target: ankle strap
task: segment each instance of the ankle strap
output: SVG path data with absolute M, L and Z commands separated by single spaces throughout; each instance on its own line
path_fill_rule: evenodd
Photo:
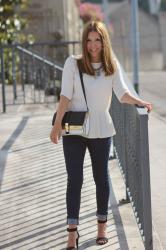
M 73 232 L 77 231 L 77 227 L 73 228 L 67 228 L 68 233 L 69 232 Z
M 107 222 L 107 218 L 106 220 L 98 220 L 98 223 L 106 223 Z

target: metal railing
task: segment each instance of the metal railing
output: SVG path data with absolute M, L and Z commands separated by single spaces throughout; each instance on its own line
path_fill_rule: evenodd
M 125 181 L 126 189 L 126 200 L 130 200 L 136 219 L 146 250 L 153 250 L 152 231 L 151 199 L 150 177 L 149 154 L 148 127 L 148 114 L 144 108 L 137 108 L 136 106 L 125 104 L 121 104 L 116 97 L 114 93 L 113 96 L 111 109 L 111 113 L 116 131 L 116 134 L 114 138 L 114 147 L 117 159 L 123 176 Z
M 80 43 L 77 41 L 73 41 L 71 42 L 41 43 L 29 44 L 22 44 L 6 45 L 0 46 L 1 74 L 1 78 L 0 83 L 2 87 L 2 97 L 0 97 L 2 112 L 6 112 L 7 105 L 12 105 L 36 103 L 47 103 L 56 102 L 58 98 L 61 84 L 62 67 L 66 58 L 69 54 L 78 52 Z

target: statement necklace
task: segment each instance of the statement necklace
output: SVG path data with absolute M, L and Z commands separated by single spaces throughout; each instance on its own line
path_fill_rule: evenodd
M 100 76 L 101 74 L 102 65 L 98 68 L 94 68 L 95 76 L 95 78 Z

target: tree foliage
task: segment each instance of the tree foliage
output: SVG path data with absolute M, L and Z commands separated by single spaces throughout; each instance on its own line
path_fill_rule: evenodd
M 21 16 L 21 12 L 26 8 L 30 0 L 0 0 L 0 42 L 4 44 L 10 44 L 14 42 L 23 42 L 28 39 L 21 32 L 26 26 L 27 23 L 25 19 Z
M 26 27 L 27 23 L 25 19 L 26 18 L 23 18 L 21 14 L 26 8 L 30 0 L 0 0 L 0 44 L 5 45 L 24 42 L 33 40 L 34 39 L 32 35 L 25 36 L 22 31 Z M 3 50 L 4 62 L 5 78 L 5 82 L 8 84 L 12 84 L 13 79 L 12 74 L 12 52 L 11 48 L 4 48 Z M 20 77 L 19 72 L 20 59 L 16 50 L 15 53 L 15 71 L 17 82 Z

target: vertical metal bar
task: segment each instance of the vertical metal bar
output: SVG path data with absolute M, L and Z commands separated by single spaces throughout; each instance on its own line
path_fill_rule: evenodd
M 46 66 L 47 66 L 45 62 L 43 60 L 43 74 L 44 88 L 44 99 L 47 104 L 48 102 L 48 96 L 47 92 L 48 92 L 47 77 L 46 78 L 47 71 Z
M 52 66 L 53 70 L 53 81 L 54 95 L 54 101 L 56 101 L 56 77 L 57 73 L 55 68 L 53 67 Z
M 127 113 L 128 111 L 127 106 L 124 105 L 123 108 L 123 143 L 124 147 L 123 145 L 124 151 L 124 160 L 125 176 L 126 192 L 126 202 L 130 202 L 127 190 L 128 190 L 129 186 L 129 182 L 128 167 L 128 160 L 127 145 L 127 141 L 128 139 L 126 135 L 127 135 L 127 125 L 126 127 L 127 121 Z
M 108 4 L 108 0 L 102 0 L 102 5 L 104 13 L 104 20 L 107 27 L 109 26 L 109 19 L 108 12 L 109 8 Z
M 42 56 L 41 69 L 41 80 L 43 84 L 44 97 L 44 101 L 45 103 L 47 98 L 46 97 L 46 88 L 45 73 L 45 65 L 44 58 L 45 60 L 45 55 L 44 50 L 45 52 L 44 48 L 40 50 L 42 51 Z
M 75 42 L 73 45 L 73 53 L 75 56 Z
M 34 99 L 34 103 L 36 103 L 36 95 L 35 90 L 36 86 L 35 88 L 36 82 L 36 73 L 35 69 L 36 71 L 35 63 L 35 59 L 33 54 L 32 57 L 32 68 L 31 66 L 32 70 L 33 78 L 33 84 L 32 82 L 33 86 L 33 91 L 34 91 L 33 95 Z
M 4 64 L 4 55 L 3 57 L 4 50 L 2 46 L 0 46 L 1 61 L 1 71 L 2 85 L 2 105 L 3 113 L 7 112 L 6 111 L 6 98 L 5 93 L 6 95 L 5 90 L 5 78 L 4 69 L 5 71 Z
M 131 26 L 132 30 L 131 34 L 132 38 L 132 45 L 133 63 L 133 69 L 134 73 L 133 78 L 134 87 L 137 93 L 139 93 L 139 55 L 140 51 L 139 46 L 139 30 L 138 13 L 138 0 L 132 0 L 131 3 L 131 15 L 132 19 Z
M 22 51 L 20 52 L 20 56 L 21 66 L 20 64 L 21 68 L 21 83 L 23 94 L 23 99 L 25 105 L 25 91 L 24 78 L 23 73 L 24 75 L 23 69 L 24 71 L 24 51 Z
M 12 75 L 13 89 L 13 104 L 15 104 L 15 100 L 17 99 L 17 93 L 16 78 L 16 72 L 15 57 L 15 49 L 16 48 L 12 47 Z
M 30 100 L 34 99 L 33 98 L 34 89 L 33 80 L 34 78 L 32 70 L 33 64 L 33 56 L 30 56 L 28 62 L 29 67 L 28 71 L 30 79 L 30 89 L 31 91 L 30 96 Z
M 39 67 L 37 69 L 37 82 L 38 96 L 38 102 L 41 103 L 42 103 L 42 97 L 41 93 L 42 89 L 41 74 L 41 66 L 40 68 L 41 63 L 39 61 L 38 65 Z
M 126 52 L 125 47 L 125 39 L 126 35 L 125 28 L 124 20 L 121 20 L 120 23 L 120 35 L 121 33 L 120 37 L 121 35 L 122 49 L 122 59 L 124 67 L 125 71 L 126 69 L 126 54 L 125 50 Z
M 37 61 L 36 66 L 36 81 L 37 95 L 37 103 L 41 103 L 41 92 L 40 77 L 40 60 L 39 62 L 37 58 L 36 60 Z M 35 46 L 35 53 L 36 51 L 39 55 L 40 53 L 40 46 Z
M 142 177 L 143 193 L 142 191 L 143 199 L 143 213 L 144 227 L 145 245 L 145 249 L 148 250 L 153 250 L 153 246 L 152 229 L 152 223 L 151 204 L 151 198 L 150 179 L 150 173 L 149 154 L 148 134 L 148 115 L 141 115 L 140 118 L 140 153 L 141 163 Z

